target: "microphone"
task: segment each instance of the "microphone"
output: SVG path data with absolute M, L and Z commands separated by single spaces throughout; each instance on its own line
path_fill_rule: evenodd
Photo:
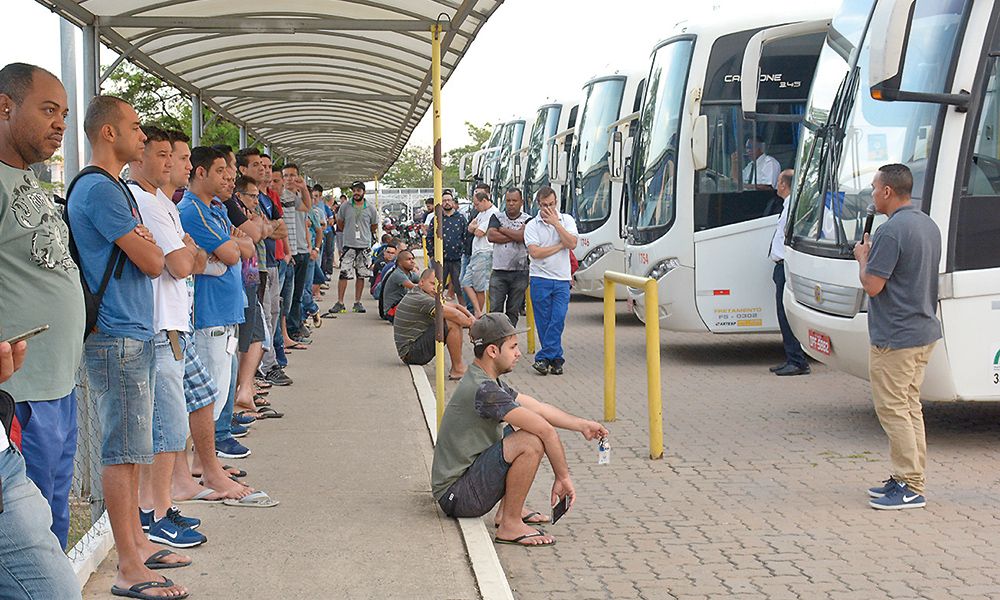
M 869 204 L 867 211 L 864 227 L 864 234 L 868 234 L 870 235 L 873 224 L 873 221 L 876 213 L 876 209 L 874 204 Z

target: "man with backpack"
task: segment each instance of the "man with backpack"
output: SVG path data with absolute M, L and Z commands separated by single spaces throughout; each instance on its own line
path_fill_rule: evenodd
M 50 326 L 46 332 L 32 339 L 29 362 L 0 387 L 17 400 L 15 411 L 22 429 L 22 448 L 28 477 L 37 485 L 52 509 L 52 532 L 65 547 L 69 528 L 69 496 L 77 438 L 75 378 L 82 354 L 85 312 L 78 268 L 68 252 L 68 231 L 59 209 L 44 192 L 28 165 L 49 159 L 60 146 L 68 107 L 65 89 L 54 75 L 32 65 L 14 63 L 0 69 L 0 266 L 0 340 L 42 325 Z
M 190 561 L 178 555 L 152 557 L 159 549 L 147 539 L 141 528 L 137 495 L 139 464 L 152 464 L 152 397 L 156 372 L 153 310 L 154 302 L 151 278 L 159 277 L 165 266 L 164 254 L 142 221 L 133 195 L 118 176 L 125 164 L 142 158 L 145 139 L 135 109 L 125 101 L 111 96 L 97 96 L 88 104 L 83 127 L 93 150 L 91 164 L 72 184 L 67 197 L 70 227 L 88 289 L 100 289 L 104 277 L 108 282 L 98 306 L 96 326 L 87 336 L 84 351 L 91 392 L 96 400 L 102 428 L 101 460 L 103 488 L 120 566 L 111 591 L 120 595 L 154 589 L 167 591 L 173 599 L 187 596 L 185 589 L 151 571 L 150 562 L 175 565 Z M 107 265 L 115 266 L 109 279 Z

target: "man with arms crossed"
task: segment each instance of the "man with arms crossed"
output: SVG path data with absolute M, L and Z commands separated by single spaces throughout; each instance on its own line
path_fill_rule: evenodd
M 522 211 L 523 203 L 522 191 L 518 188 L 511 188 L 506 192 L 505 210 L 496 214 L 491 217 L 487 233 L 490 241 L 494 243 L 492 264 L 493 268 L 489 284 L 491 307 L 496 312 L 504 312 L 516 327 L 520 313 L 525 304 L 525 294 L 528 284 L 528 256 L 524 241 L 524 225 L 533 218 Z
M 872 182 L 872 195 L 876 211 L 889 217 L 870 239 L 868 234 L 855 246 L 854 253 L 858 262 L 861 283 L 870 300 L 868 319 L 870 342 L 869 369 L 873 399 L 877 416 L 889 439 L 892 474 L 882 485 L 868 489 L 874 509 L 891 510 L 925 507 L 926 444 L 920 392 L 926 366 L 936 342 L 941 336 L 941 326 L 936 316 L 938 293 L 938 271 L 941 255 L 941 233 L 931 218 L 911 203 L 912 175 L 908 167 L 899 163 L 879 167 Z
M 475 322 L 471 329 L 475 360 L 450 400 L 443 416 L 435 449 L 432 471 L 432 492 L 446 515 L 453 517 L 481 517 L 499 503 L 495 542 L 529 546 L 554 544 L 556 539 L 531 526 L 544 521 L 523 506 L 543 455 L 548 457 L 555 476 L 550 501 L 553 506 L 568 495 L 571 507 L 575 499 L 575 490 L 571 480 L 563 446 L 556 427 L 579 432 L 588 440 L 606 437 L 609 432 L 600 423 L 576 417 L 515 390 L 498 378 L 512 371 L 521 354 L 518 347 L 517 330 L 502 313 L 488 313 Z

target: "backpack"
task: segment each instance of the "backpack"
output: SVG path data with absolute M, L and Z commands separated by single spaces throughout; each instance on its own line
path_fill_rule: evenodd
M 77 264 L 82 287 L 86 315 L 83 335 L 85 340 L 96 328 L 99 309 L 105 292 L 110 282 L 112 274 L 120 280 L 127 257 L 118 245 L 114 245 L 99 287 L 96 291 L 91 291 L 85 277 L 78 248 L 73 235 L 69 217 L 68 202 L 72 190 L 81 177 L 95 173 L 100 174 L 120 185 L 120 181 L 101 168 L 94 166 L 87 166 L 76 175 L 67 188 L 66 193 L 66 199 L 55 195 L 55 202 L 62 207 L 62 217 L 69 232 L 68 248 L 73 261 Z

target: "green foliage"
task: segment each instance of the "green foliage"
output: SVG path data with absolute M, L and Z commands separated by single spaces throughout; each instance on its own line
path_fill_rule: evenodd
M 462 156 L 477 151 L 488 138 L 492 132 L 492 124 L 488 123 L 478 126 L 469 122 L 465 122 L 469 136 L 472 140 L 469 144 L 451 150 L 446 153 L 444 159 L 444 169 L 443 173 L 444 187 L 454 190 L 460 196 L 464 196 L 466 191 L 466 183 L 459 180 L 459 164 Z
M 427 188 L 433 186 L 433 154 L 431 148 L 426 146 L 407 146 L 396 161 L 383 176 L 380 182 L 384 187 L 411 188 Z

